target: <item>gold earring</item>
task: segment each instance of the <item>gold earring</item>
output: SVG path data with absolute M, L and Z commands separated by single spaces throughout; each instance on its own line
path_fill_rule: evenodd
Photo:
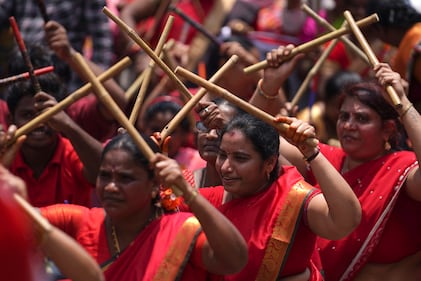
M 385 151 L 390 151 L 391 150 L 391 146 L 388 140 L 386 140 L 384 144 L 384 147 Z

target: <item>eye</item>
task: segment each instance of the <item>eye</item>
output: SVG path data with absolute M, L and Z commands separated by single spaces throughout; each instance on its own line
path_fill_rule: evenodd
M 361 114 L 358 114 L 356 118 L 358 123 L 363 123 L 361 124 L 368 123 L 370 121 L 369 117 L 365 115 Z
M 107 171 L 102 171 L 100 170 L 98 174 L 98 179 L 102 181 L 112 180 L 111 179 L 111 173 Z
M 349 113 L 345 112 L 340 112 L 338 116 L 338 120 L 342 122 L 344 122 L 348 120 L 349 120 L 349 115 L 350 117 Z

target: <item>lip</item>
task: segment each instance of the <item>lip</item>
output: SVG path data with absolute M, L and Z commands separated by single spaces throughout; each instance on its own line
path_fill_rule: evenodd
M 224 186 L 227 185 L 231 185 L 236 182 L 239 181 L 239 178 L 235 178 L 231 177 L 222 176 L 222 179 L 221 177 Z

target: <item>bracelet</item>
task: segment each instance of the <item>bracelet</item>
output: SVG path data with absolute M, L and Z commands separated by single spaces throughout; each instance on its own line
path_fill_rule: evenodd
M 269 95 L 262 90 L 261 86 L 263 79 L 261 79 L 258 81 L 257 88 L 258 94 L 259 94 L 265 98 L 271 100 L 275 99 L 279 96 L 277 95 Z
M 186 205 L 190 205 L 198 195 L 200 193 L 195 189 L 191 191 L 190 194 L 189 198 L 188 199 L 184 201 Z
M 408 112 L 411 107 L 413 107 L 413 105 L 414 104 L 410 103 L 406 106 L 405 110 L 404 108 L 401 114 L 400 113 L 400 118 L 401 118 Z
M 308 157 L 304 157 L 303 159 L 308 163 L 309 163 L 315 159 L 319 154 L 320 153 L 320 149 L 318 146 L 317 149 L 312 155 Z

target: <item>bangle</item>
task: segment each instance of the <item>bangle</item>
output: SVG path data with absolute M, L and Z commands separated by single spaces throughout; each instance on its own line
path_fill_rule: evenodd
M 400 113 L 400 118 L 401 118 L 408 112 L 411 107 L 413 107 L 413 105 L 414 104 L 410 103 L 404 108 L 406 109 L 403 109 L 401 115 Z
M 263 91 L 261 86 L 263 79 L 261 79 L 258 81 L 257 88 L 258 94 L 259 94 L 265 98 L 270 100 L 275 99 L 279 96 L 277 95 L 269 95 Z
M 195 189 L 191 191 L 190 194 L 189 198 L 188 199 L 184 201 L 186 205 L 190 205 L 198 195 L 200 193 Z
M 318 146 L 316 150 L 313 154 L 308 157 L 304 157 L 303 159 L 308 163 L 309 163 L 315 159 L 319 154 L 320 153 L 320 149 Z

